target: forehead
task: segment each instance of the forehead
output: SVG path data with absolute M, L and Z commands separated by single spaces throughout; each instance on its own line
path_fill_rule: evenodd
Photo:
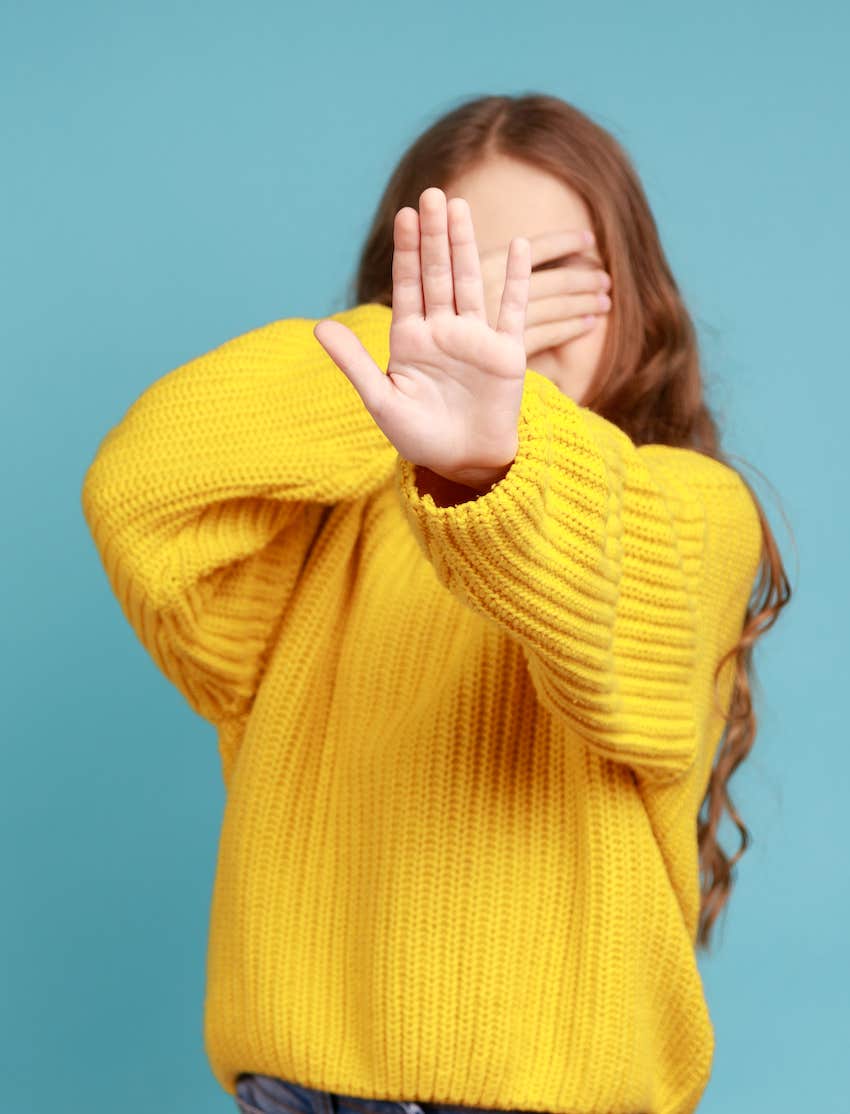
M 536 167 L 502 156 L 487 159 L 455 178 L 445 190 L 447 198 L 462 197 L 469 203 L 479 250 L 483 251 L 508 244 L 515 235 L 532 237 L 545 233 L 592 226 L 590 211 L 579 194 L 559 179 Z

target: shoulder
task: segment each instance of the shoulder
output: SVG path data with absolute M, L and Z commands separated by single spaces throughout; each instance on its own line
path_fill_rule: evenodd
M 299 360 L 313 356 L 325 361 L 331 360 L 314 335 L 314 327 L 319 321 L 329 319 L 339 321 L 355 333 L 376 361 L 388 361 L 389 326 L 392 314 L 389 308 L 377 303 L 362 303 L 322 317 L 296 316 L 277 318 L 246 329 L 216 345 L 208 354 L 223 357 L 266 359 L 276 360 L 284 357 Z
M 760 513 L 754 496 L 741 474 L 729 464 L 692 449 L 651 444 L 640 447 L 637 451 L 652 473 L 656 486 L 663 491 L 673 519 L 684 533 L 699 538 L 700 572 L 703 588 L 714 606 L 732 609 L 737 614 L 745 603 L 753 587 L 763 552 L 764 541 Z
M 316 324 L 323 320 L 338 321 L 353 332 L 377 361 L 387 363 L 389 356 L 389 330 L 392 318 L 391 308 L 379 303 L 361 303 L 327 315 L 316 317 L 295 317 L 276 320 L 259 330 L 276 339 L 286 338 L 290 341 L 308 345 L 321 353 L 326 354 L 313 333 Z
M 673 492 L 700 503 L 711 516 L 738 520 L 751 528 L 761 527 L 753 494 L 739 471 L 729 464 L 694 449 L 657 444 L 647 444 L 637 447 L 636 453 L 660 483 Z

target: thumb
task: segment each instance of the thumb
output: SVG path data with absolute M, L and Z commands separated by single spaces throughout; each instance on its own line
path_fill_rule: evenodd
M 314 326 L 313 334 L 331 358 L 354 386 L 370 414 L 374 417 L 387 407 L 394 388 L 386 375 L 374 361 L 356 334 L 341 322 L 330 319 L 323 319 Z

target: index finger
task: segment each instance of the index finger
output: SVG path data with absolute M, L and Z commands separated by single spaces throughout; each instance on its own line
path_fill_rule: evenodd
M 531 246 L 531 263 L 532 269 L 539 264 L 559 259 L 567 255 L 593 251 L 596 242 L 591 229 L 577 228 L 543 233 L 534 237 L 527 237 Z

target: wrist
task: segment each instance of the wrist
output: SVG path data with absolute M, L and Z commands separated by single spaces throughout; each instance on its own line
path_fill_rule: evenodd
M 485 494 L 498 482 L 506 476 L 512 467 L 513 461 L 498 469 L 488 469 L 465 475 L 464 479 L 455 481 L 461 483 L 480 494 Z
M 516 443 L 509 460 L 504 464 L 498 467 L 476 468 L 465 469 L 462 473 L 454 474 L 451 478 L 454 483 L 461 484 L 473 490 L 478 494 L 485 494 L 498 482 L 507 476 L 515 460 L 518 449 L 518 443 Z
M 450 507 L 466 502 L 485 494 L 510 471 L 513 460 L 498 470 L 486 469 L 465 473 L 463 479 L 443 476 L 422 465 L 416 465 L 415 470 L 416 483 L 420 494 L 430 494 L 437 507 Z

